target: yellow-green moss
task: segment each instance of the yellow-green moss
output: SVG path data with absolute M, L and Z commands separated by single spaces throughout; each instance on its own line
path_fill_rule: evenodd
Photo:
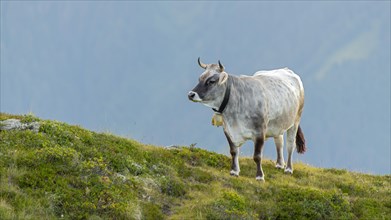
M 266 183 L 255 181 L 255 165 L 251 158 L 240 158 L 242 172 L 240 177 L 229 176 L 230 158 L 224 155 L 218 154 L 194 147 L 165 148 L 147 145 L 131 140 L 108 134 L 97 133 L 56 121 L 42 120 L 30 114 L 23 116 L 0 113 L 0 121 L 12 118 L 18 118 L 25 122 L 38 121 L 41 126 L 38 133 L 31 131 L 0 131 L 0 219 L 197 219 L 391 219 L 391 176 L 379 176 L 356 173 L 345 170 L 316 168 L 300 163 L 295 163 L 295 171 L 293 175 L 286 175 L 280 170 L 275 169 L 273 161 L 263 159 L 263 166 L 266 176 Z

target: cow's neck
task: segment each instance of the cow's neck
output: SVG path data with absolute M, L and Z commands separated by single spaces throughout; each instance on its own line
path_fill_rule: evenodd
M 232 84 L 231 80 L 231 76 L 228 76 L 227 82 L 226 83 L 226 87 L 223 99 L 219 107 L 220 108 L 212 108 L 213 111 L 217 113 L 222 114 L 227 106 L 228 103 L 230 98 L 231 88 L 231 84 Z
M 242 80 L 238 77 L 230 75 L 229 74 L 230 86 L 230 98 L 224 110 L 223 115 L 225 117 L 234 116 L 235 118 L 237 114 L 242 111 L 241 106 L 242 108 L 243 103 L 239 103 L 244 100 L 237 96 L 241 94 L 244 86 Z

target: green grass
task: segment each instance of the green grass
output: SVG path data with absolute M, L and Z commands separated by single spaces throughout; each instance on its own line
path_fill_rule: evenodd
M 42 120 L 31 115 L 23 116 L 0 113 L 0 121 L 10 118 L 18 118 L 25 122 L 39 121 L 41 125 L 39 132 L 25 131 L 0 131 L 0 219 L 174 219 L 391 219 L 391 175 L 379 176 L 356 173 L 344 170 L 315 168 L 301 163 L 295 164 L 295 171 L 293 175 L 286 175 L 280 170 L 275 169 L 273 161 L 263 160 L 263 166 L 267 181 L 263 183 L 255 180 L 255 166 L 252 158 L 244 158 L 240 160 L 242 172 L 239 178 L 229 176 L 230 158 L 226 156 L 193 147 L 183 147 L 171 149 L 161 147 L 145 145 L 135 141 L 108 134 L 97 133 L 56 121 Z

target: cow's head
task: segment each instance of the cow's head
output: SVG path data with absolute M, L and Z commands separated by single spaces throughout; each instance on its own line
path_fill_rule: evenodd
M 190 101 L 196 102 L 200 102 L 205 105 L 214 108 L 218 108 L 220 105 L 224 97 L 226 86 L 226 82 L 228 79 L 228 74 L 224 70 L 224 66 L 218 60 L 218 64 L 205 64 L 200 61 L 200 58 L 198 58 L 198 62 L 199 66 L 205 70 L 199 78 L 199 82 L 193 90 L 188 93 L 188 97 Z

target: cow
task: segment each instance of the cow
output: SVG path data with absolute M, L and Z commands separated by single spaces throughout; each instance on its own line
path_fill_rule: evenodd
M 199 78 L 199 81 L 195 88 L 188 93 L 188 99 L 194 102 L 199 102 L 213 109 L 216 115 L 222 118 L 223 130 L 230 147 L 230 153 L 232 157 L 230 176 L 239 176 L 240 169 L 238 157 L 239 155 L 239 148 L 248 140 L 254 141 L 254 149 L 253 160 L 255 161 L 257 169 L 256 174 L 256 180 L 263 181 L 265 176 L 261 164 L 263 147 L 266 139 L 270 137 L 274 138 L 277 152 L 276 168 L 283 169 L 285 173 L 293 174 L 292 154 L 296 147 L 298 153 L 304 153 L 306 149 L 305 141 L 303 133 L 299 125 L 304 104 L 304 89 L 300 77 L 291 70 L 287 68 L 278 69 L 267 71 L 259 71 L 251 76 L 247 76 L 243 75 L 239 76 L 228 74 L 219 60 L 217 64 L 203 64 L 198 57 L 198 65 L 205 70 Z M 286 142 L 288 154 L 287 164 L 285 165 L 283 154 L 283 135 L 286 131 Z

